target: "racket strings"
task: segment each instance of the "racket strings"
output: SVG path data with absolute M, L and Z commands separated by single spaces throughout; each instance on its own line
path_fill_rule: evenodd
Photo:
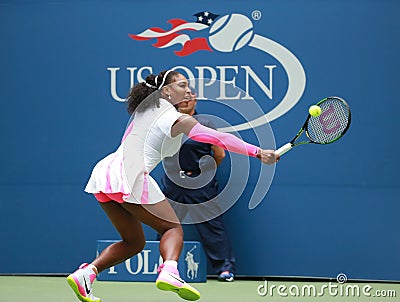
M 342 136 L 348 129 L 351 117 L 349 108 L 345 102 L 337 98 L 329 98 L 323 102 L 319 104 L 322 112 L 320 116 L 316 117 L 310 116 L 307 124 L 306 133 L 310 140 L 316 143 L 325 144 L 330 143 L 336 140 Z

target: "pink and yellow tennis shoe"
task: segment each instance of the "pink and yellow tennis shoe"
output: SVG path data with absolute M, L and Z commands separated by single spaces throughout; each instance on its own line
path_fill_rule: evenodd
M 172 266 L 161 264 L 159 268 L 159 275 L 156 281 L 156 285 L 158 289 L 167 291 L 171 291 L 176 293 L 182 298 L 186 300 L 193 301 L 200 299 L 200 293 L 194 288 L 188 284 L 180 278 L 178 270 Z
M 96 276 L 92 268 L 94 266 L 85 263 L 80 266 L 78 270 L 71 274 L 67 277 L 67 281 L 69 285 L 75 293 L 80 301 L 87 302 L 101 302 L 100 298 L 95 297 L 93 293 L 92 286 Z

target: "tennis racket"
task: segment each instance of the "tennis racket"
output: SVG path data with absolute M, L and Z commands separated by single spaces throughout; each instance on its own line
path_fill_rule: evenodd
M 295 137 L 288 143 L 279 148 L 274 152 L 279 156 L 281 156 L 296 146 L 312 143 L 325 145 L 335 142 L 345 134 L 349 128 L 351 121 L 351 112 L 347 103 L 341 97 L 332 96 L 321 100 L 316 105 L 321 108 L 321 114 L 318 116 L 314 116 L 308 115 L 307 119 L 302 127 Z M 298 141 L 304 131 L 308 140 Z

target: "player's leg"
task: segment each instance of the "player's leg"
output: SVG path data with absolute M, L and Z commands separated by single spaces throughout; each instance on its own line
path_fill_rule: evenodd
M 100 204 L 103 209 L 121 236 L 122 241 L 113 244 L 108 247 L 90 264 L 85 263 L 80 266 L 78 270 L 68 276 L 67 279 L 68 283 L 74 291 L 79 300 L 89 302 L 100 301 L 100 299 L 94 296 L 92 285 L 98 272 L 100 272 L 131 257 L 139 252 L 143 249 L 145 243 L 145 239 L 140 221 L 134 216 L 123 208 L 118 202 L 111 201 L 104 196 L 95 196 L 101 200 Z
M 92 263 L 98 270 L 100 272 L 110 267 L 120 263 L 130 258 L 140 252 L 145 247 L 145 238 L 140 220 L 124 208 L 121 204 L 114 201 L 110 201 L 112 202 L 100 203 L 102 208 L 120 235 L 122 240 L 112 244 L 102 251 L 102 252 Z
M 159 267 L 159 275 L 156 282 L 157 287 L 162 290 L 166 290 L 175 292 L 182 298 L 188 300 L 196 300 L 200 298 L 200 293 L 194 288 L 181 279 L 177 267 L 177 262 L 183 247 L 183 230 L 174 211 L 168 201 L 165 200 L 158 203 L 149 205 L 140 205 L 127 203 L 123 204 L 124 208 L 135 215 L 139 220 L 148 225 L 161 234 L 160 247 L 160 253 L 165 262 Z
M 165 200 L 158 203 L 149 205 L 141 205 L 130 203 L 121 204 L 124 208 L 142 222 L 148 225 L 161 234 L 160 247 L 160 254 L 164 260 L 173 260 L 177 261 L 180 255 L 183 245 L 183 230 L 173 210 L 168 202 Z

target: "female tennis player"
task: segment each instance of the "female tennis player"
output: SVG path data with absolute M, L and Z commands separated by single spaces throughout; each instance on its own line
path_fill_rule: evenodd
M 144 248 L 145 239 L 141 223 L 145 223 L 162 235 L 160 241 L 160 254 L 165 261 L 159 268 L 159 273 L 156 283 L 157 288 L 175 292 L 183 299 L 195 301 L 200 298 L 200 293 L 180 278 L 177 266 L 177 262 L 183 247 L 183 230 L 176 215 L 155 181 L 149 174 L 164 157 L 171 156 L 179 150 L 183 133 L 194 140 L 220 146 L 229 151 L 259 158 L 263 163 L 272 164 L 278 160 L 273 150 L 264 150 L 245 142 L 230 134 L 220 132 L 201 125 L 192 116 L 177 112 L 174 104 L 191 99 L 190 90 L 187 79 L 177 71 L 166 70 L 157 75 L 149 75 L 144 82 L 138 84 L 132 88 L 127 99 L 129 112 L 133 117 L 124 135 L 119 148 L 96 164 L 86 187 L 85 191 L 94 195 L 123 240 L 108 246 L 91 264 L 85 263 L 67 277 L 68 283 L 81 301 L 91 302 L 101 300 L 93 295 L 92 285 L 98 273 L 122 262 L 138 253 Z

